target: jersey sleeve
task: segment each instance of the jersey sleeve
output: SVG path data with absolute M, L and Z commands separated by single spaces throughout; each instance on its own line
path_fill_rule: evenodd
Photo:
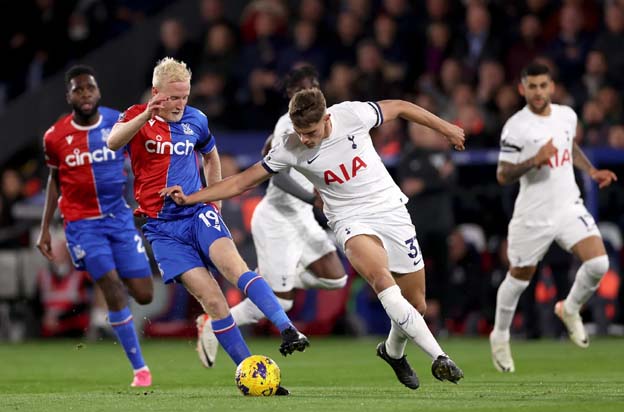
M 59 167 L 59 161 L 58 156 L 54 149 L 53 141 L 54 125 L 49 129 L 48 129 L 44 135 L 43 142 L 43 149 L 44 153 L 45 161 L 48 167 L 57 168 Z
M 499 161 L 502 161 L 515 164 L 519 163 L 522 157 L 522 153 L 524 148 L 524 144 L 522 140 L 518 135 L 517 129 L 513 127 L 513 124 L 507 123 L 503 128 L 501 136 L 500 146 Z
M 348 109 L 354 113 L 360 120 L 366 128 L 368 130 L 378 127 L 383 123 L 383 116 L 379 104 L 376 102 L 348 102 Z
M 206 154 L 210 152 L 214 149 L 216 144 L 214 136 L 211 132 L 209 128 L 207 116 L 202 112 L 198 110 L 198 124 L 200 128 L 201 134 L 199 138 L 197 143 L 196 148 L 201 154 Z
M 145 105 L 134 105 L 130 107 L 125 111 L 120 114 L 117 120 L 118 123 L 124 123 L 129 121 L 136 117 L 140 114 L 145 110 Z
M 290 167 L 294 165 L 295 161 L 294 157 L 286 148 L 283 142 L 281 142 L 272 148 L 262 161 L 262 166 L 270 173 L 277 173 Z

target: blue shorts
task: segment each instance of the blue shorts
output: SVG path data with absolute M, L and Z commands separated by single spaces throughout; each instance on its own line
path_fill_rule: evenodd
M 74 265 L 79 270 L 86 270 L 95 281 L 96 281 L 115 268 L 121 278 L 139 278 L 152 276 L 148 258 L 144 248 L 142 239 L 134 224 L 134 219 L 130 209 L 96 219 L 86 219 L 70 222 L 65 225 L 65 230 L 68 249 Z
M 215 270 L 209 256 L 209 249 L 212 243 L 218 239 L 226 237 L 231 239 L 231 234 L 215 207 L 211 205 L 204 205 L 198 209 L 194 215 L 172 220 L 149 219 L 147 223 L 142 227 L 144 235 L 150 243 L 164 282 L 169 283 L 173 281 L 179 276 L 191 269 L 198 267 L 204 267 Z

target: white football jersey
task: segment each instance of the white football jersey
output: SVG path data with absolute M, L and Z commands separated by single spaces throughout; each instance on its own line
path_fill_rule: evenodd
M 371 215 L 394 209 L 407 203 L 407 198 L 395 183 L 382 162 L 373 145 L 369 130 L 382 124 L 383 118 L 378 104 L 373 102 L 344 102 L 327 108 L 332 126 L 331 134 L 316 147 L 308 148 L 302 144 L 297 134 L 290 134 L 283 143 L 273 148 L 263 160 L 263 164 L 270 172 L 278 172 L 292 166 L 311 181 L 319 192 L 324 202 L 324 212 L 330 223 L 357 215 Z
M 271 180 L 269 183 L 264 199 L 277 209 L 287 214 L 294 214 L 304 212 L 312 208 L 313 206 L 289 194 L 275 186 Z M 278 121 L 275 126 L 271 143 L 271 147 L 280 146 L 289 135 L 294 133 L 294 128 L 287 112 Z M 293 180 L 305 189 L 311 192 L 314 189 L 312 183 L 300 173 L 291 167 L 288 171 L 284 170 L 283 173 L 288 173 Z
M 513 218 L 527 220 L 539 224 L 550 224 L 554 213 L 562 207 L 580 201 L 580 192 L 574 177 L 572 153 L 577 123 L 577 116 L 571 108 L 563 105 L 551 104 L 551 114 L 547 116 L 536 115 L 526 106 L 511 117 L 503 127 L 499 160 L 516 164 L 522 162 L 535 155 L 542 146 L 551 138 L 558 152 L 549 159 L 549 165 L 531 169 L 520 178 L 520 190 L 516 200 Z

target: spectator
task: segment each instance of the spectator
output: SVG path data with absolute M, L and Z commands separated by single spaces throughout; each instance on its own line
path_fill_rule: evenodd
M 324 86 L 325 94 L 328 104 L 330 105 L 342 102 L 355 100 L 354 89 L 355 75 L 355 71 L 348 63 L 337 62 L 332 65 L 329 77 Z
M 609 147 L 616 149 L 624 150 L 624 125 L 617 125 L 609 127 L 608 141 Z
M 615 82 L 620 91 L 624 91 L 624 79 L 622 79 L 622 73 L 624 73 L 624 53 L 622 53 L 622 46 L 624 43 L 624 6 L 620 3 L 609 2 L 605 8 L 605 22 L 606 30 L 599 35 L 593 46 L 596 50 L 601 51 L 605 56 L 609 56 L 609 60 L 608 71 L 609 79 Z
M 318 46 L 317 36 L 318 38 L 317 26 L 311 22 L 306 20 L 299 20 L 295 25 L 293 32 L 293 43 L 279 54 L 278 73 L 283 75 L 293 68 L 297 63 L 307 63 L 315 67 L 321 74 L 327 74 L 327 63 L 325 54 L 322 48 Z
M 544 42 L 541 36 L 542 32 L 541 22 L 535 15 L 527 14 L 521 18 L 520 25 L 520 38 L 513 43 L 507 52 L 505 61 L 507 73 L 509 74 L 509 79 L 515 82 L 520 81 L 520 72 L 527 62 L 533 60 L 542 52 Z

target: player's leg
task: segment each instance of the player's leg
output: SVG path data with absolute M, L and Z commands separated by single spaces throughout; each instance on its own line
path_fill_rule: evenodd
M 529 284 L 536 271 L 536 266 L 528 266 L 524 267 L 511 267 L 505 278 L 498 288 L 496 303 L 494 327 L 489 337 L 491 348 L 492 360 L 495 368 L 501 372 L 515 372 L 515 365 L 512 356 L 510 346 L 510 329 L 520 297 Z
M 180 279 L 189 292 L 195 297 L 202 306 L 206 314 L 210 315 L 211 323 L 211 327 L 218 341 L 236 365 L 251 354 L 244 340 L 236 323 L 230 314 L 228 305 L 219 285 L 205 267 L 197 267 L 184 272 L 180 277 Z
M 418 380 L 412 380 L 411 386 L 407 384 L 409 372 L 406 368 L 399 368 L 392 362 L 404 360 L 401 345 L 405 337 L 412 340 L 434 360 L 434 366 L 439 359 L 444 360 L 444 367 L 436 368 L 434 376 L 456 382 L 464 375 L 450 360 L 438 344 L 428 328 L 422 316 L 406 298 L 392 276 L 388 267 L 388 255 L 379 237 L 367 234 L 361 234 L 350 238 L 345 243 L 345 253 L 354 269 L 366 280 L 376 293 L 384 308 L 393 323 L 390 339 L 396 340 L 390 349 L 400 359 L 396 359 L 387 353 L 388 345 L 378 349 L 378 354 L 392 366 L 400 381 L 410 387 L 418 388 Z M 417 277 L 424 277 L 424 270 L 420 268 L 419 273 L 408 273 L 403 281 L 406 288 Z M 447 361 L 451 362 L 453 370 Z
M 109 322 L 134 371 L 134 379 L 131 385 L 134 386 L 146 387 L 151 385 L 152 378 L 149 369 L 144 361 L 137 333 L 134 324 L 132 314 L 128 305 L 127 294 L 126 288 L 115 270 L 111 270 L 97 279 L 97 283 L 102 291 L 109 311 L 108 316 Z
M 295 293 L 293 289 L 297 267 L 304 246 L 296 229 L 286 217 L 265 202 L 261 202 L 254 211 L 251 222 L 251 229 L 258 262 L 258 271 L 269 285 L 274 292 L 278 301 L 286 313 L 293 306 Z M 230 309 L 232 314 L 238 325 L 253 324 L 264 318 L 264 313 L 254 304 L 250 298 L 246 297 L 239 303 Z
M 209 255 L 210 259 L 224 277 L 237 286 L 262 312 L 279 330 L 282 336 L 282 344 L 279 351 L 284 355 L 290 354 L 296 351 L 304 351 L 309 344 L 307 338 L 296 329 L 284 311 L 268 283 L 258 274 L 250 270 L 239 254 L 232 240 L 228 237 L 222 237 L 212 242 L 209 248 Z
M 66 225 L 66 235 L 70 254 L 76 267 L 86 269 L 102 291 L 108 308 L 108 320 L 115 334 L 134 370 L 133 386 L 151 386 L 151 375 L 143 358 L 131 311 L 128 306 L 127 291 L 117 272 L 113 251 L 109 240 L 116 229 L 111 227 L 113 220 L 110 216 L 101 219 L 72 222 Z
M 306 289 L 314 288 L 319 289 L 338 289 L 344 287 L 347 282 L 347 276 L 341 261 L 336 252 L 336 247 L 325 231 L 318 223 L 315 219 L 312 213 L 300 216 L 297 225 L 300 228 L 299 233 L 303 243 L 300 264 L 305 269 L 298 271 L 295 281 L 295 286 L 299 288 Z
M 601 237 L 597 236 L 590 236 L 576 243 L 571 249 L 574 254 L 582 263 L 577 272 L 572 286 L 565 300 L 558 302 L 555 307 L 555 312 L 565 325 L 568 331 L 571 340 L 580 347 L 585 348 L 589 346 L 589 339 L 585 330 L 580 313 L 581 308 L 589 299 L 597 289 L 602 278 L 609 268 L 609 260 Z

